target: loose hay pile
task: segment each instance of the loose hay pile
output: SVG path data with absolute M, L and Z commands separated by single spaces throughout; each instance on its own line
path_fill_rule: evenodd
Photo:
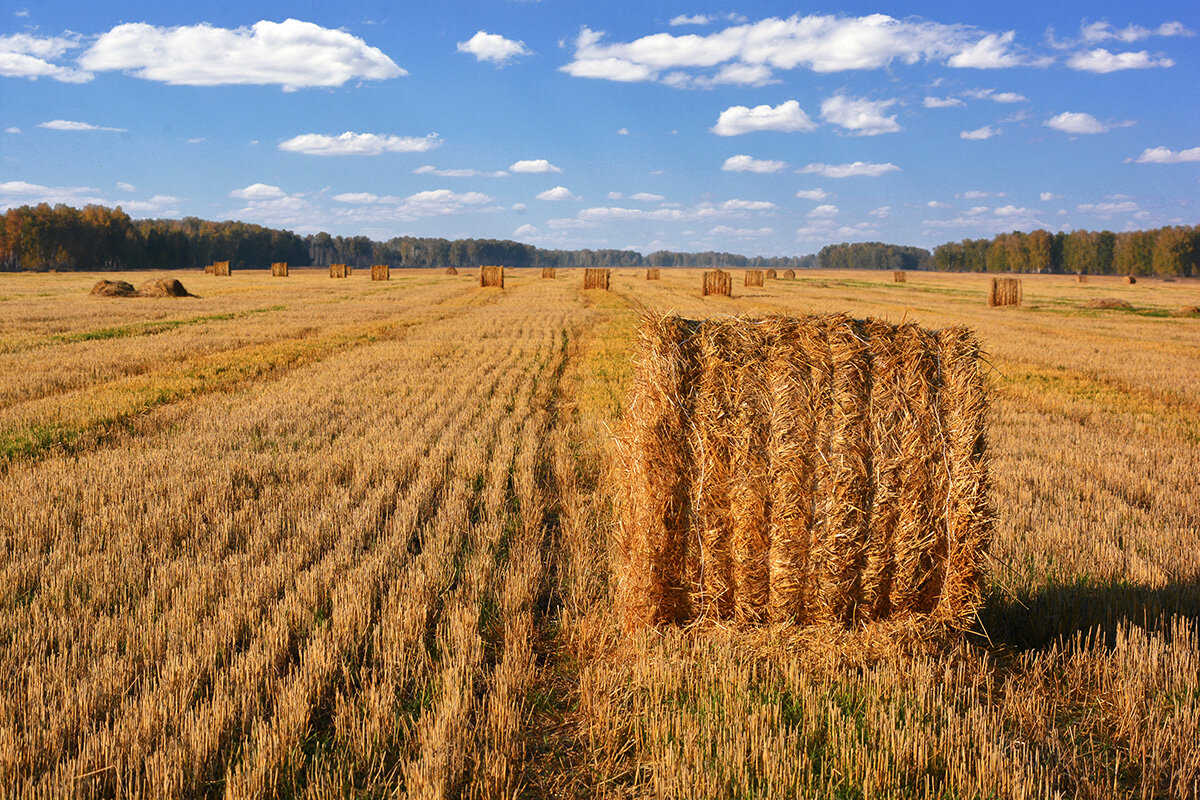
M 371 281 L 385 281 L 390 280 L 390 265 L 384 264 L 371 265 Z
M 993 278 L 989 289 L 988 300 L 988 306 L 992 307 L 1013 305 L 1020 306 L 1022 301 L 1022 288 L 1020 279 L 1010 278 Z
M 584 270 L 583 290 L 595 289 L 609 290 L 610 274 L 611 270 L 607 268 L 588 268 Z
M 541 271 L 541 279 L 556 279 L 556 268 L 550 267 L 543 267 Z
M 445 275 L 457 275 L 458 271 L 455 267 L 451 266 L 445 269 Z
M 1095 309 L 1127 309 L 1132 308 L 1131 304 L 1124 300 L 1116 298 L 1096 298 L 1088 301 L 1082 304 L 1082 308 Z
M 480 287 L 493 287 L 504 288 L 504 266 L 482 266 L 480 269 Z
M 704 296 L 713 295 L 720 295 L 731 296 L 732 279 L 730 273 L 722 270 L 712 270 L 703 272 L 702 285 L 702 293 Z
M 230 276 L 231 270 L 229 261 L 218 261 L 213 264 L 213 270 L 212 274 L 216 276 L 223 276 L 227 277 Z
M 90 293 L 97 296 L 112 297 L 133 297 L 138 296 L 138 292 L 131 283 L 124 281 L 119 281 L 99 280 L 93 286 Z
M 795 271 L 791 269 L 788 269 L 783 271 L 782 275 L 783 279 L 791 280 L 795 280 Z
M 289 273 L 288 262 L 272 262 L 270 269 L 272 277 L 288 277 Z
M 906 283 L 906 271 L 893 271 L 893 281 L 897 283 Z
M 660 280 L 660 270 L 657 268 L 650 268 L 646 270 L 646 280 Z
M 675 317 L 646 320 L 641 329 L 636 376 L 618 439 L 618 601 L 627 625 L 678 623 L 700 618 L 754 625 L 763 623 L 856 625 L 872 621 L 923 620 L 955 627 L 967 624 L 982 598 L 984 560 L 991 533 L 985 442 L 986 401 L 979 344 L 966 327 L 931 332 L 916 327 L 835 315 L 789 318 L 685 320 Z
M 330 264 L 329 271 L 329 276 L 332 278 L 346 278 L 350 272 L 346 264 L 342 263 Z
M 751 287 L 761 287 L 764 283 L 764 274 L 762 270 L 752 270 L 744 270 L 744 286 Z
M 1200 306 L 1190 306 L 1172 310 L 1169 314 L 1173 317 L 1200 317 Z
M 777 279 L 777 274 L 776 270 L 772 269 L 767 269 L 765 272 L 765 278 L 770 279 Z
M 153 279 L 143 283 L 137 292 L 142 296 L 153 297 L 188 297 L 192 296 L 178 279 Z

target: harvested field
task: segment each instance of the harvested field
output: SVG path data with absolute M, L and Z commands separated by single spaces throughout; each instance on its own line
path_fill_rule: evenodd
M 167 279 L 154 279 L 143 282 L 138 291 L 141 296 L 150 297 L 191 297 L 190 293 L 178 279 L 169 278 Z
M 709 270 L 702 273 L 702 295 L 706 296 L 711 295 L 722 295 L 731 296 L 732 279 L 730 273 L 720 270 Z
M 486 287 L 504 288 L 505 282 L 505 271 L 503 266 L 482 266 L 480 269 L 479 286 Z
M 104 280 L 102 279 L 94 284 L 89 293 L 96 296 L 113 297 L 133 297 L 139 295 L 137 290 L 130 282 L 118 280 L 116 281 Z
M 744 285 L 748 287 L 761 287 L 764 283 L 764 274 L 763 270 L 752 269 L 750 270 L 744 270 Z
M 583 287 L 586 290 L 595 289 L 608 290 L 610 285 L 610 280 L 611 270 L 606 268 L 588 268 L 584 270 Z
M 332 291 L 322 267 L 275 280 L 263 269 L 240 271 L 238 282 L 212 282 L 187 302 L 92 298 L 89 274 L 0 274 L 0 792 L 12 797 L 760 797 L 1193 797 L 1200 778 L 1200 520 L 1195 503 L 1200 407 L 1200 319 L 1170 314 L 1197 305 L 1200 281 L 1144 281 L 1118 289 L 1133 311 L 1104 314 L 1081 308 L 1099 290 L 1056 275 L 1025 275 L 1023 312 L 998 314 L 979 303 L 984 276 L 922 273 L 899 308 L 888 274 L 814 270 L 769 292 L 713 300 L 696 292 L 701 270 L 669 269 L 660 281 L 616 280 L 605 294 L 511 270 L 504 292 L 477 292 L 472 280 L 444 281 L 441 269 L 398 270 L 404 292 L 348 280 Z M 771 577 L 790 574 L 784 547 L 762 577 L 762 532 L 806 514 L 870 537 L 890 509 L 954 519 L 971 493 L 951 494 L 953 470 L 938 472 L 932 501 L 914 502 L 914 452 L 935 460 L 970 451 L 952 406 L 937 425 L 922 426 L 946 386 L 946 367 L 927 365 L 962 325 L 979 341 L 990 408 L 986 446 L 995 520 L 976 609 L 961 636 L 935 631 L 925 616 L 876 615 L 877 590 L 883 558 L 855 558 L 854 541 L 815 538 L 821 603 L 809 624 L 773 623 Z M 624 570 L 615 543 L 620 462 L 611 432 L 634 424 L 657 437 L 676 435 L 663 409 L 625 403 L 638 381 L 638 321 L 645 312 L 698 332 L 686 341 L 713 358 L 664 360 L 696 372 L 693 435 L 717 485 L 679 487 L 679 512 L 696 496 L 731 567 L 684 589 L 719 610 L 679 626 L 628 628 L 621 617 Z M 812 432 L 815 503 L 784 502 L 805 430 Z M 739 329 L 734 313 L 825 326 L 813 341 Z M 951 563 L 948 540 L 917 524 L 925 566 Z M 786 414 L 816 388 L 819 414 Z M 172 273 L 103 274 L 134 285 Z M 912 351 L 892 345 L 908 335 L 924 343 Z

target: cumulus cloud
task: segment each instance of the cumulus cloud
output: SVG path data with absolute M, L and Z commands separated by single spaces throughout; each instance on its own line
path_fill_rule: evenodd
M 775 107 L 765 104 L 751 108 L 744 106 L 732 106 L 721 112 L 716 125 L 711 128 L 712 132 L 722 136 L 734 136 L 756 131 L 809 132 L 814 130 L 818 127 L 801 108 L 797 100 L 789 100 Z
M 1016 92 L 999 92 L 991 88 L 985 89 L 974 89 L 963 92 L 963 95 L 975 99 L 987 99 L 999 103 L 1011 103 L 1028 102 L 1028 98 Z
M 70 66 L 54 63 L 70 50 L 80 46 L 78 37 L 42 37 L 21 33 L 0 36 L 0 76 L 25 78 L 33 80 L 43 77 L 67 83 L 84 83 L 93 79 L 93 73 Z
M 376 194 L 365 192 L 358 192 L 356 193 L 345 193 L 334 195 L 332 199 L 338 202 L 353 204 L 367 204 L 379 202 L 381 199 L 388 200 L 393 199 L 389 197 L 381 198 Z
M 255 183 L 243 188 L 231 191 L 228 195 L 233 198 L 251 200 L 262 200 L 282 198 L 286 195 L 281 188 L 277 186 L 260 183 Z
M 547 173 L 561 173 L 562 169 L 552 164 L 547 159 L 537 159 L 533 160 L 520 160 L 509 166 L 508 171 L 515 173 L 526 173 L 530 174 Z
M 719 225 L 714 227 L 709 231 L 710 235 L 725 236 L 731 236 L 739 238 L 755 238 L 771 234 L 775 231 L 769 227 L 765 227 L 756 229 L 746 228 L 736 228 L 726 225 Z
M 58 119 L 46 122 L 39 123 L 37 127 L 54 130 L 63 131 L 68 131 L 89 132 L 93 131 L 126 132 L 125 128 L 102 126 L 81 122 Z
M 831 178 L 860 177 L 858 176 L 877 177 L 891 171 L 900 171 L 899 167 L 891 163 L 873 163 L 857 161 L 851 163 L 837 164 L 812 163 L 807 165 L 799 170 L 800 173 L 815 173 Z
M 1080 135 L 1105 133 L 1112 129 L 1112 125 L 1103 123 L 1091 115 L 1083 112 L 1064 112 L 1046 120 L 1043 125 L 1065 133 Z
M 930 208 L 948 208 L 951 206 L 949 204 L 935 200 L 931 200 L 926 203 L 926 206 Z
M 995 208 L 993 214 L 999 217 L 1012 217 L 1017 216 L 1026 217 L 1036 213 L 1034 210 L 1009 204 Z
M 960 132 L 960 138 L 968 140 L 985 140 L 1001 134 L 1003 130 L 993 128 L 989 124 L 980 128 L 968 131 L 964 131 Z
M 205 24 L 164 28 L 144 23 L 125 23 L 101 35 L 80 58 L 80 65 L 91 71 L 121 70 L 136 77 L 177 85 L 280 85 L 286 90 L 318 86 L 340 86 L 353 79 L 384 80 L 408 74 L 382 52 L 345 31 L 324 28 L 311 22 L 289 19 L 282 22 L 259 21 L 251 26 L 228 29 Z
M 665 196 L 646 192 L 639 192 L 631 195 L 630 199 L 635 201 L 644 202 L 660 202 L 666 200 Z
M 966 25 L 946 24 L 912 18 L 898 19 L 882 14 L 859 16 L 798 14 L 785 18 L 768 18 L 753 23 L 737 24 L 706 35 L 656 33 L 628 42 L 605 43 L 603 33 L 584 27 L 576 39 L 572 61 L 559 69 L 574 76 L 623 81 L 661 81 L 680 86 L 710 86 L 718 74 L 732 66 L 753 67 L 756 81 L 769 80 L 771 71 L 804 68 L 821 73 L 884 68 L 892 63 L 945 62 L 953 66 L 988 67 L 1013 66 L 1029 61 L 1012 50 L 1014 33 L 986 33 Z M 693 23 L 701 18 L 681 16 L 672 21 L 681 24 Z
M 1148 51 L 1114 53 L 1104 48 L 1098 48 L 1093 50 L 1077 54 L 1067 59 L 1067 65 L 1072 69 L 1102 74 L 1117 71 L 1131 69 L 1166 68 L 1173 66 L 1175 62 L 1171 58 L 1152 57 Z
M 964 101 L 958 98 L 952 97 L 942 98 L 927 96 L 922 100 L 922 105 L 926 108 L 941 108 L 960 107 L 966 105 Z
M 1085 42 L 1092 43 L 1113 39 L 1128 43 L 1155 36 L 1169 37 L 1174 36 L 1191 36 L 1196 35 L 1179 21 L 1166 22 L 1155 28 L 1147 28 L 1135 25 L 1130 25 L 1123 29 L 1116 29 L 1109 23 L 1104 20 L 1091 23 L 1086 23 L 1081 26 L 1081 37 Z
M 880 219 L 886 218 L 890 213 L 891 207 L 885 205 L 867 212 L 869 215 L 874 216 Z
M 831 217 L 837 215 L 839 212 L 838 206 L 831 204 L 821 204 L 808 212 L 808 217 Z
M 430 174 L 442 177 L 506 177 L 509 173 L 503 170 L 489 172 L 472 169 L 440 169 L 430 165 L 424 165 L 413 170 L 413 174 Z
M 827 199 L 830 195 L 822 189 L 814 189 L 810 190 L 801 190 L 797 191 L 795 196 L 798 198 L 816 201 L 821 201 Z
M 774 173 L 786 168 L 787 164 L 783 161 L 762 159 L 756 159 L 748 155 L 735 155 L 726 159 L 721 169 L 725 171 L 763 173 Z
M 502 67 L 519 56 L 532 54 L 522 41 L 512 40 L 496 34 L 490 34 L 480 29 L 476 34 L 466 41 L 457 43 L 457 51 L 474 55 L 478 61 L 487 61 Z
M 1174 164 L 1179 163 L 1200 162 L 1200 147 L 1181 150 L 1177 152 L 1161 146 L 1146 149 L 1134 162 L 1139 163 Z
M 323 156 L 362 155 L 376 156 L 385 153 L 426 152 L 440 145 L 441 141 L 436 132 L 422 137 L 406 137 L 383 134 L 357 133 L 348 131 L 336 136 L 320 134 L 304 134 L 296 136 L 279 144 L 279 149 L 284 151 Z
M 532 236 L 538 234 L 538 228 L 531 224 L 523 224 L 514 231 L 514 236 Z
M 536 195 L 536 199 L 547 201 L 575 201 L 581 199 L 565 187 L 560 185 L 550 189 L 543 191 Z
M 765 211 L 777 208 L 776 204 L 766 201 L 752 201 L 736 199 L 731 199 L 719 205 L 721 209 L 727 211 Z
M 20 128 L 15 126 L 5 127 L 5 133 L 12 134 L 19 134 L 22 132 Z
M 1060 195 L 1050 192 L 1041 192 L 1039 195 L 1039 199 L 1043 202 L 1050 202 L 1054 200 L 1062 199 L 1062 195 Z
M 79 206 L 90 204 L 107 204 L 110 202 L 100 194 L 98 189 L 84 186 L 75 187 L 63 186 L 54 187 L 20 181 L 0 181 L 0 209 L 5 209 L 21 205 L 42 203 L 55 204 L 61 203 Z
M 824 100 L 821 105 L 821 113 L 824 120 L 850 131 L 855 135 L 870 136 L 900 131 L 901 127 L 896 121 L 895 115 L 885 116 L 886 109 L 895 104 L 896 100 L 872 101 L 862 98 L 850 98 L 839 94 Z
M 627 128 L 623 127 L 617 130 L 618 135 L 626 136 L 630 134 L 630 132 Z
M 713 18 L 707 15 L 699 14 L 689 16 L 682 14 L 672 18 L 668 24 L 672 26 L 693 25 L 709 25 Z
M 1120 202 L 1108 202 L 1081 204 L 1076 206 L 1076 211 L 1104 218 L 1108 218 L 1120 214 L 1130 214 L 1139 210 L 1138 205 L 1130 200 Z

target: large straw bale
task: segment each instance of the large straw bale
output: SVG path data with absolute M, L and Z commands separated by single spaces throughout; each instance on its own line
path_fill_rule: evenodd
M 377 264 L 371 266 L 371 281 L 385 281 L 390 280 L 390 265 L 386 264 Z
M 213 264 L 213 274 L 216 276 L 223 276 L 227 277 L 231 275 L 230 261 L 218 261 Z
M 767 269 L 764 274 L 766 279 L 777 279 L 777 271 L 774 269 Z
M 703 272 L 702 283 L 702 293 L 704 296 L 711 295 L 720 295 L 731 296 L 732 279 L 730 273 L 722 270 L 709 270 Z
M 1087 282 L 1087 275 L 1083 273 L 1077 273 L 1077 282 L 1082 284 Z
M 764 274 L 763 270 L 752 269 L 744 270 L 744 286 L 750 287 L 752 286 L 759 287 L 763 286 L 764 280 Z
M 611 270 L 607 268 L 585 268 L 583 286 L 584 290 L 595 289 L 609 290 L 609 287 Z
M 1022 300 L 1022 287 L 1020 279 L 1012 278 L 992 278 L 989 289 L 988 302 L 989 307 L 1006 306 L 1011 305 L 1020 307 Z
M 138 291 L 130 282 L 118 280 L 112 281 L 103 279 L 96 282 L 91 289 L 90 294 L 98 296 L 113 297 L 134 297 L 138 296 Z
M 504 266 L 480 266 L 480 287 L 491 287 L 504 288 Z
M 329 276 L 332 278 L 346 278 L 351 273 L 345 263 L 331 263 L 329 269 Z
M 897 283 L 905 283 L 907 278 L 906 271 L 893 271 L 893 281 Z
M 1131 285 L 1136 284 L 1137 281 L 1135 276 L 1131 275 L 1127 275 L 1123 277 L 1124 283 Z
M 210 275 L 215 274 L 215 265 L 210 263 L 205 266 L 204 270 L 205 274 L 209 274 Z
M 165 279 L 153 279 L 143 282 L 138 291 L 141 296 L 152 297 L 193 297 L 179 280 L 171 278 Z
M 796 276 L 794 269 L 787 269 L 783 271 L 782 276 L 783 279 L 794 280 Z
M 552 267 L 543 267 L 541 271 L 541 279 L 556 279 L 556 268 Z
M 660 280 L 660 270 L 657 268 L 648 268 L 646 271 L 646 280 Z
M 636 374 L 618 440 L 618 603 L 629 625 L 721 620 L 741 626 L 831 624 L 849 628 L 884 620 L 917 620 L 958 628 L 969 622 L 982 598 L 985 555 L 991 532 L 985 441 L 986 402 L 978 341 L 961 326 L 932 332 L 917 327 L 833 315 L 687 320 L 672 316 L 647 319 L 641 328 Z
M 455 267 L 450 266 L 445 269 L 445 274 L 450 275 L 457 275 L 458 271 Z
M 289 274 L 288 262 L 272 262 L 270 269 L 272 277 L 287 277 Z

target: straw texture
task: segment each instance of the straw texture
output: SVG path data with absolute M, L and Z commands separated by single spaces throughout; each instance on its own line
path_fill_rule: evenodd
M 346 264 L 342 263 L 332 263 L 329 268 L 329 276 L 332 278 L 346 278 L 350 274 Z
M 1013 305 L 1020 306 L 1022 301 L 1022 287 L 1020 279 L 1012 278 L 992 278 L 988 296 L 988 305 L 992 307 Z
M 906 271 L 893 271 L 893 281 L 897 283 L 905 283 L 907 278 Z
M 390 265 L 386 264 L 377 264 L 371 266 L 371 281 L 385 281 L 390 280 Z
M 744 271 L 744 286 L 751 287 L 761 287 L 764 283 L 764 274 L 763 270 L 752 269 Z
M 648 268 L 646 271 L 646 280 L 660 280 L 660 272 L 658 268 Z
M 287 277 L 289 273 L 288 264 L 287 262 L 273 262 L 270 267 L 271 277 Z
M 731 296 L 732 281 L 730 273 L 722 270 L 711 270 L 703 272 L 702 283 L 702 293 L 704 296 L 713 295 L 720 295 Z
M 608 290 L 611 270 L 607 268 L 588 268 L 584 270 L 584 276 L 583 287 L 585 290 L 596 289 Z
M 480 266 L 480 287 L 491 287 L 504 288 L 504 266 Z
M 543 267 L 541 271 L 541 279 L 556 279 L 556 268 L 552 267 Z

